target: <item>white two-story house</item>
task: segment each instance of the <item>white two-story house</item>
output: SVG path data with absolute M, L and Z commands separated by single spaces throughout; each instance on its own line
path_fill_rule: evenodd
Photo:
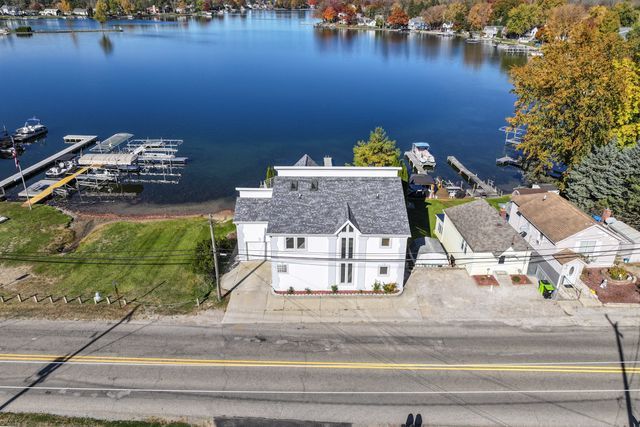
M 509 274 L 527 274 L 531 253 L 531 249 L 521 236 L 507 224 L 500 214 L 483 199 L 479 199 L 471 202 L 445 209 L 443 213 L 436 216 L 435 234 L 441 242 L 448 254 L 451 265 L 465 268 L 469 274 L 476 275 L 491 274 L 502 272 Z
M 410 233 L 401 180 L 398 176 L 399 167 L 335 167 L 326 158 L 323 166 L 319 166 L 306 155 L 293 166 L 274 167 L 278 176 L 273 177 L 270 188 L 238 188 L 234 221 L 237 226 L 239 260 L 263 259 L 271 262 L 272 287 L 277 291 L 297 290 L 327 291 L 336 284 L 339 290 L 372 290 L 375 283 L 396 283 L 399 289 L 403 287 L 407 244 Z
M 508 209 L 509 224 L 530 244 L 535 251 L 529 273 L 534 274 L 540 279 L 546 279 L 557 285 L 572 285 L 577 282 L 584 267 L 608 267 L 613 265 L 618 251 L 620 240 L 614 233 L 558 194 L 549 192 L 514 196 Z

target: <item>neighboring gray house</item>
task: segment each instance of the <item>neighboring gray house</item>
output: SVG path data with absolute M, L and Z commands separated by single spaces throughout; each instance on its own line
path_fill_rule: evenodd
M 333 284 L 340 290 L 372 290 L 375 282 L 394 283 L 401 289 L 403 284 L 407 241 L 410 233 L 401 180 L 398 176 L 399 167 L 334 167 L 329 159 L 325 159 L 324 166 L 319 166 L 306 154 L 293 166 L 275 168 L 278 175 L 272 179 L 272 188 L 238 188 L 234 221 L 237 226 L 239 260 L 265 259 L 271 261 L 272 286 L 276 291 L 298 290 L 330 291 Z
M 618 256 L 626 263 L 640 263 L 640 232 L 622 221 L 611 218 L 606 221 L 609 229 L 615 233 L 621 240 Z
M 504 272 L 510 274 L 527 274 L 531 253 L 531 248 L 517 232 L 509 226 L 503 217 L 482 198 L 471 202 L 445 209 L 443 214 L 436 217 L 435 233 L 449 255 L 452 265 L 463 267 L 472 275 L 491 274 L 498 272 Z

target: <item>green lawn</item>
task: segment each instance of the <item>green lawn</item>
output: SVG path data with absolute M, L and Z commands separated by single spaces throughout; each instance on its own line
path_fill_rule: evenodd
M 186 427 L 191 424 L 179 422 L 165 422 L 161 420 L 139 421 L 109 421 L 90 418 L 70 417 L 66 417 L 55 415 L 31 413 L 20 414 L 16 413 L 0 413 L 0 425 L 45 427 L 45 426 L 72 427 L 70 426 L 79 427 Z
M 56 248 L 73 240 L 73 232 L 67 227 L 70 222 L 70 218 L 47 206 L 38 206 L 31 212 L 14 204 L 2 203 L 0 207 L 0 215 L 11 216 L 11 220 L 0 226 L 0 245 L 20 254 L 23 258 L 19 261 L 3 260 L 5 264 L 29 264 L 37 277 L 45 283 L 28 290 L 44 295 L 50 294 L 61 297 L 91 296 L 98 292 L 104 295 L 115 295 L 113 282 L 117 283 L 119 293 L 130 300 L 135 298 L 152 306 L 177 308 L 183 305 L 192 307 L 196 298 L 202 298 L 210 288 L 207 279 L 193 272 L 191 265 L 196 244 L 210 236 L 206 218 L 185 218 L 166 220 L 137 222 L 123 221 L 106 224 L 93 231 L 83 240 L 75 251 L 68 253 L 57 253 Z M 224 237 L 235 228 L 230 221 L 216 226 L 216 237 Z M 50 255 L 34 254 L 43 250 L 49 251 Z
M 19 203 L 1 202 L 0 207 L 0 215 L 11 219 L 0 225 L 0 252 L 10 252 L 18 254 L 40 252 L 54 253 L 57 249 L 62 247 L 73 239 L 73 232 L 67 228 L 71 221 L 70 217 L 49 206 L 37 205 L 30 211 Z
M 408 208 L 408 214 L 411 227 L 412 238 L 417 238 L 426 236 L 435 238 L 434 234 L 436 215 L 443 212 L 444 209 L 469 202 L 475 200 L 471 198 L 464 199 L 429 199 L 425 200 L 417 199 L 409 199 L 409 203 L 413 204 L 413 208 Z M 498 198 L 486 199 L 488 203 L 499 210 L 499 204 L 508 202 L 511 196 L 505 196 Z

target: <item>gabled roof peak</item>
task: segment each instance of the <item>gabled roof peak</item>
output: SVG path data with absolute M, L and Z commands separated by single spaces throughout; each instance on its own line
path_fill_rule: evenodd
M 304 154 L 293 166 L 298 167 L 309 167 L 309 166 L 313 167 L 317 167 L 318 165 L 308 154 Z

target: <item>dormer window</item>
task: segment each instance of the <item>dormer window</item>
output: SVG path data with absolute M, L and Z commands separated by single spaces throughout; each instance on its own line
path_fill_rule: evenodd
M 291 181 L 290 186 L 290 190 L 293 191 L 298 191 L 298 181 Z
M 318 180 L 315 180 L 315 179 L 311 181 L 311 185 L 310 190 L 313 191 L 317 191 L 318 189 Z

